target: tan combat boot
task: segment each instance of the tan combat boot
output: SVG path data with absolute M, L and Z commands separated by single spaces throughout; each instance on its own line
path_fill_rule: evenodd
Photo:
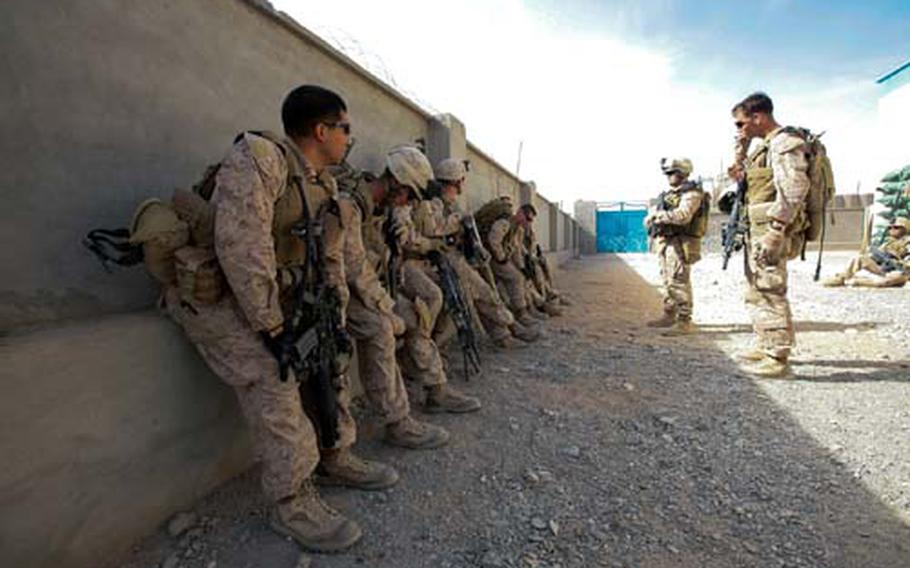
M 755 347 L 754 347 L 744 351 L 740 352 L 735 355 L 735 360 L 742 363 L 751 363 L 760 361 L 766 357 L 766 353 Z
M 546 302 L 541 308 L 548 316 L 553 317 L 557 317 L 563 314 L 562 310 L 557 306 L 555 302 Z
M 513 336 L 524 342 L 529 343 L 536 341 L 540 338 L 541 332 L 535 327 L 530 327 L 522 325 L 519 323 L 515 323 L 509 328 Z
M 492 340 L 494 345 L 497 349 L 504 350 L 515 349 L 524 347 L 528 344 L 521 342 L 510 335 L 503 335 Z
M 337 450 L 324 450 L 320 463 L 317 468 L 317 476 L 315 480 L 317 484 L 328 486 L 341 486 L 364 490 L 379 490 L 387 488 L 397 483 L 399 477 L 394 468 L 382 463 L 363 459 L 355 455 L 349 448 Z
M 558 296 L 558 301 L 560 305 L 564 306 L 569 307 L 574 305 L 574 302 L 564 296 Z
M 447 384 L 430 386 L 427 390 L 425 406 L 424 411 L 428 413 L 467 413 L 476 411 L 480 409 L 482 405 L 478 398 L 473 397 L 463 394 Z
M 546 321 L 551 317 L 541 308 L 535 306 L 529 308 L 528 312 L 531 316 L 533 318 L 540 321 Z
M 520 311 L 515 314 L 515 320 L 522 325 L 526 327 L 536 327 L 537 322 L 531 315 L 529 311 L 527 309 Z
M 270 526 L 278 533 L 292 538 L 305 548 L 315 552 L 336 552 L 349 548 L 361 538 L 362 532 L 357 523 L 345 517 L 322 501 L 316 489 L 310 480 L 306 480 L 301 486 L 297 495 L 277 504 L 271 515 Z
M 659 328 L 668 328 L 673 326 L 676 321 L 675 314 L 668 312 L 664 312 L 663 316 L 659 319 L 653 320 L 646 322 L 646 327 Z
M 821 282 L 824 287 L 841 287 L 845 285 L 847 279 L 845 275 L 841 274 L 837 274 Z
M 790 366 L 786 358 L 777 358 L 766 355 L 760 360 L 751 365 L 742 369 L 747 373 L 754 376 L 766 378 L 783 378 L 790 375 Z
M 698 330 L 697 326 L 689 319 L 680 319 L 675 322 L 671 328 L 661 334 L 666 337 L 672 337 L 692 334 L 697 332 Z
M 400 421 L 387 426 L 384 440 L 387 444 L 412 449 L 433 449 L 445 445 L 449 439 L 449 433 L 443 428 L 423 422 L 418 421 L 409 416 Z

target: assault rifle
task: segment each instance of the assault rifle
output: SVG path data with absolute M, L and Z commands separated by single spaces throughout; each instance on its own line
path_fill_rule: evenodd
M 498 294 L 496 283 L 490 264 L 490 254 L 483 245 L 475 220 L 472 216 L 467 216 L 462 219 L 462 224 L 464 232 L 464 238 L 462 244 L 462 251 L 469 263 L 476 268 L 491 287 Z
M 667 211 L 667 207 L 665 197 L 666 192 L 663 192 L 659 195 L 655 209 L 656 212 L 660 212 Z M 647 227 L 647 232 L 648 236 L 652 239 L 658 237 L 660 233 L 659 225 L 653 222 Z
M 317 423 L 321 444 L 330 448 L 338 439 L 339 405 L 336 388 L 336 378 L 345 373 L 353 351 L 352 343 L 342 324 L 342 304 L 337 289 L 327 282 L 324 248 L 324 230 L 321 220 L 311 218 L 296 224 L 291 232 L 307 244 L 307 263 L 300 281 L 294 291 L 294 305 L 291 315 L 285 323 L 285 327 L 294 339 L 293 348 L 285 360 L 278 361 L 285 377 L 289 366 L 301 382 L 300 388 L 307 390 L 317 409 Z
M 748 221 L 745 202 L 747 187 L 747 181 L 743 179 L 737 182 L 737 188 L 733 198 L 730 210 L 730 216 L 728 220 L 722 228 L 722 236 L 723 258 L 722 268 L 726 270 L 729 260 L 733 253 L 740 250 L 744 247 L 746 235 L 748 228 Z
M 446 307 L 452 318 L 456 327 L 460 346 L 463 354 L 465 381 L 469 380 L 471 375 L 479 373 L 481 361 L 477 344 L 477 338 L 473 325 L 472 315 L 463 290 L 457 274 L 446 257 L 440 252 L 435 250 L 428 253 L 427 257 L 437 270 Z
M 536 248 L 536 257 L 538 263 L 540 267 L 543 272 L 544 276 L 547 281 L 551 281 L 551 275 L 549 265 L 547 260 L 542 251 L 540 244 L 538 243 L 535 248 Z
M 870 247 L 869 253 L 872 260 L 879 266 L 887 272 L 899 271 L 906 274 L 910 271 L 899 258 L 889 253 L 884 251 L 877 247 Z
M 383 224 L 383 231 L 385 243 L 389 250 L 389 256 L 385 275 L 388 292 L 391 298 L 395 300 L 397 293 L 399 268 L 401 253 L 395 229 L 396 229 L 394 218 L 394 207 L 387 205 L 386 219 Z

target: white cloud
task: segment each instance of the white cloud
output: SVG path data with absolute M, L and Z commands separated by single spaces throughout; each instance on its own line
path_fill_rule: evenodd
M 317 33 L 360 44 L 362 63 L 374 67 L 380 59 L 391 73 L 397 86 L 437 111 L 453 113 L 466 123 L 469 139 L 506 166 L 514 169 L 519 143 L 523 141 L 521 177 L 535 180 L 542 194 L 568 208 L 578 198 L 599 200 L 644 199 L 655 194 L 664 181 L 657 166 L 661 156 L 684 155 L 695 161 L 696 173 L 712 176 L 731 158 L 733 129 L 728 110 L 743 93 L 725 92 L 710 85 L 685 83 L 674 74 L 684 54 L 669 47 L 648 48 L 605 35 L 586 35 L 555 26 L 517 0 L 467 0 L 456 5 L 400 0 L 382 2 L 274 0 L 274 4 Z M 864 86 L 832 82 L 822 91 L 771 93 L 779 107 L 789 111 L 780 118 L 827 131 L 826 138 L 842 190 L 867 174 L 862 165 L 874 113 Z M 661 40 L 648 45 L 672 45 Z

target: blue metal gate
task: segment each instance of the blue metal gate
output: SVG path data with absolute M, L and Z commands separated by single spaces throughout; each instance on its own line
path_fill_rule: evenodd
M 606 210 L 598 210 L 596 215 L 597 247 L 597 252 L 646 252 L 648 248 L 648 236 L 643 224 L 647 211 L 644 207 L 638 206 L 632 209 L 627 209 L 628 204 L 618 203 L 618 209 Z

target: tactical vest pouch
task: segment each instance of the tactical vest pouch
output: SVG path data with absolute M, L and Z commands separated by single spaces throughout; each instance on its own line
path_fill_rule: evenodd
M 174 192 L 172 199 L 174 209 L 179 217 L 187 224 L 193 244 L 199 247 L 205 248 L 214 246 L 214 227 L 215 209 L 212 203 L 203 198 L 197 193 L 177 188 Z
M 182 300 L 195 305 L 211 305 L 217 303 L 226 291 L 227 286 L 225 278 L 218 263 L 213 249 L 187 246 L 176 251 L 175 256 L 176 278 L 180 296 Z
M 681 241 L 681 246 L 684 256 L 686 264 L 693 264 L 697 262 L 702 258 L 701 253 L 701 240 L 696 238 L 683 238 Z
M 771 167 L 753 167 L 746 170 L 747 184 L 747 199 L 749 203 L 758 204 L 770 202 L 774 201 L 776 197 L 776 189 L 773 182 L 773 172 Z
M 149 274 L 162 284 L 171 285 L 176 282 L 175 261 L 175 252 L 189 242 L 190 232 L 187 223 L 181 220 L 173 207 L 159 199 L 149 199 L 140 204 L 135 213 L 130 228 L 130 244 L 142 246 L 145 267 Z
M 806 214 L 801 210 L 791 224 L 787 227 L 786 234 L 788 238 L 787 243 L 783 252 L 785 257 L 790 260 L 794 259 L 801 255 L 805 239 Z M 770 229 L 770 223 L 772 219 L 768 214 L 775 203 L 767 202 L 750 205 L 748 210 L 751 238 L 755 240 L 762 238 Z

